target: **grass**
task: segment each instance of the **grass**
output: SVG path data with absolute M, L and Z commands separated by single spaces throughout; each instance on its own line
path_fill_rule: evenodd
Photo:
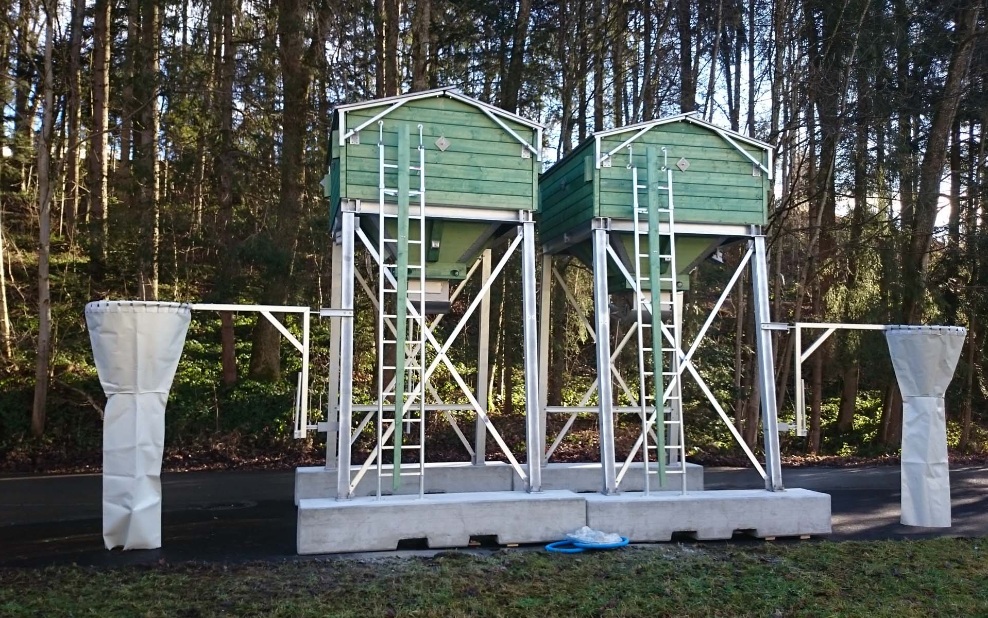
M 916 541 L 846 542 L 813 542 L 765 544 L 652 545 L 596 554 L 562 555 L 538 551 L 508 550 L 482 555 L 448 551 L 429 558 L 339 559 L 231 565 L 198 563 L 105 569 L 71 566 L 32 569 L 0 570 L 0 616 L 23 616 L 529 616 L 988 616 L 988 563 L 984 539 L 939 539 Z

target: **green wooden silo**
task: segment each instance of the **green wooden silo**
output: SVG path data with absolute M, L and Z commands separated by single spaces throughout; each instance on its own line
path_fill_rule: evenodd
M 330 358 L 330 382 L 339 395 L 330 397 L 329 428 L 327 462 L 338 472 L 336 497 L 352 498 L 364 474 L 376 465 L 377 493 L 402 490 L 400 477 L 417 476 L 419 493 L 425 495 L 425 427 L 428 414 L 448 420 L 476 466 L 484 463 L 488 434 L 497 444 L 519 478 L 538 491 L 540 457 L 532 450 L 526 468 L 519 464 L 487 417 L 487 341 L 489 337 L 490 287 L 512 255 L 521 257 L 526 415 L 532 448 L 537 448 L 537 347 L 534 215 L 537 209 L 542 125 L 446 88 L 338 106 L 333 113 L 329 171 L 323 181 L 334 233 L 333 260 L 332 319 L 337 320 Z M 376 314 L 376 350 L 358 351 L 376 356 L 378 388 L 375 404 L 355 404 L 352 391 L 354 292 L 366 291 Z M 478 319 L 480 343 L 475 378 L 450 360 L 455 338 L 466 331 L 466 319 Z M 355 471 L 350 469 L 353 432 L 363 430 L 376 410 L 377 439 L 368 459 Z M 480 292 L 472 299 L 459 296 L 465 308 L 436 331 L 438 315 L 449 311 L 451 295 L 464 291 L 463 281 L 473 273 L 480 279 Z M 474 432 L 462 432 L 452 415 L 476 414 Z M 492 264 L 491 245 L 503 239 L 506 247 L 499 262 Z M 359 270 L 357 254 L 362 247 L 372 267 Z M 448 383 L 437 386 L 429 381 L 438 370 Z M 381 475 L 393 477 L 387 490 L 382 487 Z M 449 402 L 449 382 L 460 389 Z M 402 454 L 417 449 L 413 465 Z
M 538 205 L 538 175 L 541 170 L 539 150 L 543 126 L 448 89 L 439 89 L 337 107 L 333 116 L 330 169 L 327 180 L 332 220 L 336 220 L 342 203 L 353 204 L 359 213 L 370 210 L 380 199 L 381 163 L 378 144 L 384 143 L 386 157 L 398 146 L 399 130 L 406 126 L 413 149 L 421 136 L 425 157 L 425 177 L 427 217 L 426 246 L 427 279 L 462 280 L 469 266 L 506 221 L 518 221 L 518 211 L 534 212 Z M 397 187 L 397 170 L 388 166 L 383 173 L 385 186 Z M 419 240 L 413 229 L 411 240 Z M 418 181 L 413 173 L 412 188 Z M 386 202 L 397 200 L 385 195 Z M 372 223 L 368 218 L 361 225 Z
M 541 202 L 539 229 L 542 243 L 550 253 L 569 252 L 590 264 L 590 230 L 594 218 L 626 223 L 632 219 L 631 166 L 644 167 L 648 149 L 653 147 L 661 158 L 660 165 L 672 170 L 678 271 L 684 275 L 724 243 L 747 235 L 751 227 L 767 224 L 767 203 L 771 190 L 772 146 L 720 128 L 687 114 L 595 133 L 542 175 L 540 184 Z M 613 291 L 625 287 L 616 277 L 612 277 Z M 631 235 L 619 233 L 621 244 L 628 246 Z M 688 277 L 682 276 L 679 282 L 681 290 L 688 286 Z
M 690 345 L 682 341 L 682 292 L 688 288 L 690 271 L 727 244 L 747 239 L 750 247 L 731 282 L 737 282 L 741 269 L 750 264 L 756 313 L 756 346 L 760 371 L 768 378 L 760 380 L 768 462 L 767 488 L 780 489 L 771 344 L 768 334 L 768 291 L 763 227 L 767 222 L 768 201 L 772 190 L 772 146 L 721 128 L 689 113 L 595 133 L 540 176 L 539 230 L 543 249 L 543 287 L 566 284 L 561 276 L 552 274 L 554 257 L 569 254 L 592 269 L 597 377 L 577 407 L 540 405 L 541 427 L 547 427 L 546 414 L 597 411 L 604 494 L 618 493 L 636 456 L 644 476 L 637 488 L 649 492 L 649 474 L 657 474 L 659 487 L 666 488 L 666 471 L 681 475 L 681 491 L 688 491 L 681 382 L 686 373 L 702 381 L 685 354 Z M 641 432 L 630 455 L 617 462 L 615 452 L 615 414 L 630 413 L 641 419 Z M 638 357 L 634 372 L 616 362 L 614 349 L 635 349 Z M 549 338 L 544 330 L 540 342 L 540 375 L 547 379 Z M 549 317 L 552 294 L 542 293 L 541 316 Z M 549 458 L 561 439 L 558 434 L 544 457 Z M 701 389 L 711 400 L 716 398 L 704 384 Z M 585 405 L 596 396 L 598 406 Z

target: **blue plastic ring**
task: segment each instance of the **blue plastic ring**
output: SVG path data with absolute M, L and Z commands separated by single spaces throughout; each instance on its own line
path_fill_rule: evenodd
M 574 546 L 583 549 L 613 549 L 627 546 L 630 542 L 628 538 L 622 536 L 620 541 L 618 541 L 611 543 L 588 543 L 574 540 L 569 542 Z
M 550 552 L 569 554 L 581 553 L 585 551 L 584 547 L 579 547 L 574 543 L 568 540 L 554 542 L 546 545 L 545 549 Z

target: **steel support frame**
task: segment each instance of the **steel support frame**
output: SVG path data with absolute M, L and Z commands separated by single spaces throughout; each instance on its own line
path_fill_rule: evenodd
M 507 259 L 492 268 L 490 249 L 486 250 L 481 258 L 482 278 L 481 291 L 473 300 L 466 312 L 445 342 L 438 342 L 430 329 L 426 329 L 428 345 L 434 348 L 435 356 L 422 378 L 425 384 L 439 365 L 444 365 L 469 401 L 469 405 L 428 405 L 427 409 L 447 412 L 454 409 L 474 410 L 478 416 L 472 462 L 479 465 L 484 463 L 484 446 L 488 435 L 492 436 L 526 485 L 528 492 L 541 492 L 541 465 L 539 433 L 539 414 L 540 388 L 538 378 L 538 320 L 536 294 L 535 231 L 530 211 L 520 211 L 510 214 L 502 212 L 500 220 L 517 222 L 517 237 L 508 247 L 509 254 L 519 248 L 522 260 L 524 363 L 526 410 L 527 465 L 522 468 L 492 424 L 486 410 L 489 366 L 484 353 L 489 344 L 490 286 L 503 270 Z M 338 423 L 327 427 L 337 432 L 335 462 L 337 473 L 336 498 L 342 500 L 352 497 L 355 485 L 380 451 L 378 445 L 355 479 L 351 478 L 351 449 L 354 441 L 353 412 L 362 406 L 354 406 L 352 400 L 354 283 L 356 272 L 354 253 L 357 237 L 361 240 L 377 262 L 381 259 L 359 227 L 359 214 L 370 214 L 377 209 L 350 203 L 341 208 L 339 304 L 340 311 L 339 368 L 330 367 L 331 372 L 338 372 Z M 446 354 L 478 307 L 481 319 L 480 357 L 478 361 L 478 385 L 475 393 L 466 384 Z M 331 468 L 331 447 L 327 446 L 327 468 Z M 410 305 L 407 310 L 414 313 L 416 308 Z M 426 396 L 426 392 L 418 392 L 418 396 Z
M 340 318 L 330 317 L 330 340 L 328 382 L 326 410 L 326 470 L 334 470 L 337 463 L 336 448 L 338 443 L 339 411 L 338 386 L 340 382 L 341 334 L 342 323 Z M 335 234 L 331 249 L 330 307 L 342 307 L 343 252 L 343 247 L 340 241 L 339 234 Z
M 748 228 L 748 250 L 687 351 L 679 350 L 680 360 L 676 379 L 680 380 L 687 371 L 694 379 L 765 482 L 766 489 L 773 491 L 783 490 L 774 379 L 774 359 L 770 333 L 776 325 L 770 321 L 767 268 L 767 251 L 764 237 L 757 228 Z M 756 306 L 756 358 L 758 365 L 763 430 L 766 456 L 764 468 L 744 441 L 733 422 L 693 364 L 693 358 L 713 321 L 743 272 L 750 264 L 752 276 L 753 296 Z M 581 406 L 549 407 L 544 397 L 540 402 L 541 440 L 545 444 L 546 413 L 567 412 L 572 416 L 545 457 L 545 463 L 570 426 L 576 414 L 582 412 L 597 412 L 600 430 L 603 494 L 616 493 L 619 485 L 614 458 L 614 412 L 637 412 L 637 407 L 613 405 L 613 391 L 609 380 L 600 380 L 599 376 L 610 376 L 613 372 L 610 332 L 609 300 L 607 288 L 607 260 L 610 250 L 607 232 L 613 230 L 627 231 L 628 226 L 622 222 L 601 219 L 593 221 L 591 235 L 594 262 L 593 279 L 595 322 L 593 326 L 583 320 L 597 343 L 597 361 L 598 381 L 592 386 Z M 554 277 L 558 285 L 562 284 L 572 305 L 571 292 L 565 287 L 565 283 L 552 268 L 552 254 L 544 254 L 542 269 L 543 285 L 541 307 L 544 328 L 548 323 L 551 294 L 547 282 Z M 548 332 L 543 332 L 540 347 L 540 383 L 544 385 L 548 374 Z M 596 385 L 600 402 L 595 410 L 585 405 Z M 622 264 L 617 265 L 624 275 L 629 276 Z M 604 400 L 610 403 L 605 413 Z M 674 388 L 671 383 L 666 388 Z
M 259 313 L 266 319 L 302 354 L 302 365 L 297 387 L 294 426 L 294 438 L 304 438 L 309 430 L 316 428 L 308 424 L 309 375 L 311 308 L 306 306 L 249 305 L 231 304 L 199 303 L 190 305 L 193 310 L 212 311 L 242 312 L 246 311 Z M 279 320 L 274 317 L 274 313 L 299 314 L 302 319 L 302 340 L 295 337 Z
M 784 489 L 781 474 L 781 459 L 775 387 L 775 367 L 772 340 L 772 325 L 770 314 L 769 281 L 766 238 L 758 231 L 753 230 L 752 238 L 750 242 L 754 252 L 752 260 L 752 277 L 756 347 L 756 359 L 762 416 L 764 445 L 766 461 L 766 474 L 765 479 L 766 489 L 770 491 L 780 491 Z
M 794 371 L 794 388 L 795 430 L 796 435 L 802 437 L 807 435 L 806 423 L 804 381 L 802 374 L 802 364 L 834 333 L 838 330 L 862 330 L 885 331 L 889 329 L 888 325 L 868 324 L 834 323 L 818 323 L 796 322 L 790 327 L 793 331 L 795 340 L 793 349 Z M 804 329 L 825 331 L 804 351 L 802 338 Z

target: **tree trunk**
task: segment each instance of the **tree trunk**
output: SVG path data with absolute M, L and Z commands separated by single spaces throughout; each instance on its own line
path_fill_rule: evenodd
M 903 261 L 903 291 L 902 318 L 905 324 L 917 324 L 922 316 L 922 302 L 926 289 L 930 252 L 939 200 L 941 177 L 945 162 L 950 130 L 957 112 L 973 52 L 981 2 L 976 0 L 969 0 L 960 12 L 957 27 L 957 37 L 941 98 L 935 105 L 919 174 L 919 189 L 915 205 L 915 212 Z
M 860 362 L 856 355 L 848 359 L 842 378 L 842 389 L 839 409 L 836 426 L 837 432 L 842 435 L 853 430 L 853 424 L 856 407 L 856 401 L 859 387 L 860 371 Z M 857 352 L 856 348 L 853 352 Z
M 375 77 L 376 95 L 379 99 L 385 96 L 386 88 L 387 64 L 385 59 L 386 47 L 386 27 L 385 0 L 374 0 L 374 23 Z
M 625 86 L 627 78 L 625 63 L 625 34 L 628 30 L 627 10 L 623 2 L 615 2 L 613 5 L 612 26 L 607 30 L 612 41 L 611 61 L 613 76 L 613 104 L 612 115 L 615 127 L 619 127 L 625 124 L 626 119 L 625 108 L 626 103 L 625 92 Z
M 429 63 L 430 57 L 429 50 L 431 23 L 431 0 L 416 0 L 413 18 L 412 35 L 412 64 L 413 70 L 412 91 L 421 91 L 429 88 Z
M 975 375 L 977 371 L 980 347 L 979 321 L 976 316 L 972 316 L 968 325 L 969 329 L 966 346 L 964 395 L 962 407 L 961 432 L 959 443 L 959 450 L 966 452 L 970 445 L 973 420 L 973 400 L 975 388 Z
M 123 65 L 122 94 L 122 113 L 120 129 L 120 157 L 118 171 L 118 176 L 123 179 L 129 178 L 133 151 L 135 117 L 139 103 L 135 100 L 135 81 L 137 74 L 140 69 L 137 62 L 137 57 L 140 53 L 141 44 L 138 39 L 140 27 L 140 17 L 142 0 L 127 0 L 127 34 L 126 53 Z
M 713 111 L 713 101 L 715 89 L 716 70 L 717 66 L 721 42 L 721 37 L 723 29 L 723 0 L 719 0 L 717 7 L 716 20 L 716 28 L 714 34 L 714 40 L 710 60 L 710 68 L 707 89 L 704 106 L 704 113 L 708 121 L 712 121 Z
M 384 30 L 385 36 L 383 57 L 385 65 L 384 96 L 394 96 L 398 94 L 400 89 L 400 79 L 398 55 L 400 21 L 399 0 L 383 0 L 384 16 Z
M 74 0 L 72 6 L 70 30 L 70 52 L 68 72 L 68 95 L 66 108 L 67 122 L 67 138 L 68 142 L 66 156 L 66 190 L 64 212 L 67 233 L 70 243 L 74 238 L 80 195 L 79 186 L 80 98 L 81 45 L 85 0 Z
M 578 44 L 578 85 L 577 118 L 578 144 L 587 138 L 587 76 L 590 65 L 588 54 L 588 44 L 586 34 L 586 24 L 590 18 L 586 16 L 588 8 L 593 6 L 592 0 L 577 0 L 578 12 L 579 17 L 576 24 L 576 29 Z
M 593 60 L 593 96 L 594 128 L 595 132 L 604 130 L 605 111 L 604 106 L 605 74 L 605 68 L 603 44 L 604 38 L 601 34 L 605 32 L 607 22 L 605 12 L 605 5 L 604 0 L 590 0 L 589 3 L 593 11 L 592 21 L 595 25 L 595 34 L 592 38 L 593 42 L 591 47 Z
M 8 298 L 6 289 L 7 285 L 6 271 L 8 262 L 4 233 L 3 212 L 4 206 L 0 202 L 0 322 L 0 349 L 9 366 L 13 366 L 14 361 L 12 345 L 12 325 L 9 310 Z M 0 161 L 0 177 L 2 177 L 3 165 Z
M 518 107 L 519 92 L 522 85 L 522 80 L 524 65 L 524 59 L 526 47 L 525 43 L 528 35 L 531 7 L 531 0 L 519 0 L 507 74 L 501 89 L 500 106 L 511 112 L 516 112 Z
M 235 0 L 222 0 L 219 4 L 222 51 L 218 72 L 217 112 L 220 134 L 219 155 L 214 163 L 218 183 L 218 228 L 216 236 L 216 247 L 219 263 L 219 273 L 217 291 L 219 302 L 227 303 L 235 301 L 234 289 L 237 273 L 237 245 L 233 236 L 234 177 L 236 161 L 232 127 L 234 110 L 233 99 L 236 53 L 234 31 L 234 13 L 239 11 L 239 2 Z M 238 376 L 232 314 L 221 312 L 221 355 L 223 382 L 228 386 L 235 384 Z
M 31 98 L 37 78 L 35 51 L 37 43 L 37 35 L 31 26 L 34 22 L 35 10 L 33 0 L 21 0 L 19 4 L 15 39 L 16 45 L 16 60 L 14 70 L 14 107 L 12 151 L 14 164 L 20 167 L 21 192 L 30 191 L 30 161 L 34 143 L 34 117 L 31 102 Z
M 44 433 L 46 421 L 46 411 L 49 382 L 52 325 L 49 271 L 50 247 L 50 208 L 53 183 L 50 174 L 50 153 L 54 115 L 53 72 L 52 52 L 54 35 L 53 22 L 57 8 L 52 0 L 47 0 L 44 8 L 45 20 L 44 72 L 42 86 L 43 110 L 42 127 L 37 157 L 39 226 L 38 264 L 39 331 L 31 425 L 33 436 L 40 437 Z
M 92 123 L 89 146 L 87 150 L 88 164 L 87 180 L 88 188 L 89 240 L 90 278 L 97 286 L 101 286 L 105 264 L 106 253 L 108 192 L 107 185 L 108 164 L 107 149 L 109 80 L 110 64 L 110 36 L 111 0 L 96 0 L 94 7 L 92 73 Z
M 685 113 L 696 110 L 696 82 L 693 65 L 693 30 L 691 22 L 693 12 L 690 0 L 677 0 L 677 19 L 679 39 L 680 79 L 681 88 L 680 93 L 680 112 Z
M 236 384 L 238 376 L 235 347 L 236 342 L 233 321 L 233 316 L 232 312 L 219 312 L 221 323 L 221 354 L 222 380 L 224 385 L 229 386 Z
M 748 83 L 747 106 L 747 135 L 755 136 L 755 101 L 756 95 L 755 86 L 755 69 L 756 65 L 755 40 L 755 22 L 756 0 L 750 0 L 748 4 L 747 22 L 747 33 L 746 40 L 748 53 L 747 58 L 747 75 Z M 774 41 L 775 46 L 781 45 L 781 41 Z M 740 65 L 736 70 L 740 76 Z M 739 29 L 739 34 L 743 30 Z M 738 44 L 739 51 L 741 46 Z M 775 87 L 773 83 L 773 92 Z
M 157 0 L 140 0 L 140 42 L 136 49 L 134 91 L 137 106 L 133 126 L 134 156 L 132 175 L 132 209 L 138 220 L 137 240 L 138 262 L 142 299 L 158 300 L 159 265 L 160 217 L 158 193 L 158 122 L 157 107 L 158 85 L 158 41 L 159 33 Z
M 279 61 L 281 65 L 284 99 L 282 118 L 283 133 L 280 169 L 280 190 L 278 208 L 270 223 L 268 252 L 272 255 L 266 268 L 266 284 L 263 294 L 264 302 L 277 305 L 287 303 L 295 248 L 302 209 L 302 199 L 305 180 L 305 143 L 309 114 L 308 94 L 312 75 L 305 61 L 304 47 L 306 4 L 303 0 L 278 0 Z M 249 371 L 251 376 L 258 379 L 275 380 L 280 379 L 280 335 L 266 319 L 259 318 L 253 334 L 253 344 Z

